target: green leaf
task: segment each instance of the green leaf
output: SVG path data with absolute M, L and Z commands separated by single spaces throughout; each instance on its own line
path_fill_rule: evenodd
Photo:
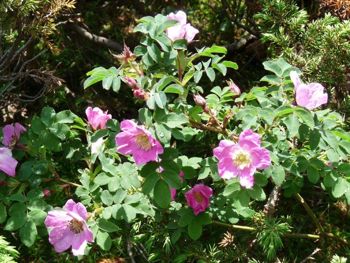
M 0 207 L 0 224 L 4 223 L 7 217 L 7 213 L 6 208 L 1 202 Z
M 154 191 L 154 198 L 156 203 L 162 208 L 167 208 L 169 205 L 171 201 L 170 189 L 167 183 L 163 180 L 158 180 L 158 181 L 155 186 Z
M 103 89 L 108 90 L 109 90 L 112 84 L 113 80 L 113 76 L 111 76 L 104 78 L 102 81 L 102 85 Z
M 234 179 L 231 180 L 227 182 L 229 183 L 225 186 L 223 193 L 224 196 L 228 196 L 235 192 L 240 190 L 241 188 L 238 180 Z
M 265 170 L 267 174 L 271 177 L 274 183 L 278 186 L 279 186 L 284 182 L 285 178 L 285 172 L 283 167 L 279 165 L 275 165 Z
M 121 84 L 121 80 L 120 77 L 114 77 L 113 79 L 112 90 L 117 93 L 118 93 L 118 92 L 120 89 Z
M 137 209 L 132 206 L 131 206 L 127 204 L 123 204 L 121 208 L 118 212 L 117 214 L 117 218 L 123 219 L 128 222 L 130 222 L 135 219 L 137 211 Z
M 215 79 L 215 70 L 214 72 L 213 68 L 208 68 L 205 70 L 206 74 L 212 83 Z
M 181 216 L 180 221 L 179 219 L 178 223 L 180 227 L 184 227 L 190 224 L 194 218 L 195 216 L 192 210 L 188 208 L 187 208 L 180 210 L 179 213 Z
M 104 190 L 103 192 L 102 190 L 101 196 L 101 200 L 105 205 L 109 206 L 113 204 L 113 197 L 108 190 Z
M 181 85 L 177 84 L 173 84 L 168 86 L 164 89 L 165 94 L 166 93 L 180 94 L 178 95 L 180 95 L 184 93 L 184 89 Z
M 35 223 L 32 221 L 28 221 L 20 230 L 19 232 L 20 238 L 23 244 L 27 246 L 27 247 L 31 247 L 34 243 L 36 239 L 38 233 L 37 230 Z
M 259 186 L 255 185 L 253 189 L 249 189 L 248 192 L 249 196 L 255 200 L 262 201 L 266 199 L 266 195 L 263 189 Z
M 41 120 L 46 126 L 50 126 L 53 122 L 56 114 L 54 109 L 50 107 L 44 107 L 41 112 Z
M 26 220 L 26 215 L 24 214 L 17 214 L 13 216 L 12 216 L 8 219 L 6 224 L 4 228 L 5 230 L 10 231 L 14 231 L 20 228 L 25 224 Z
M 202 77 L 203 73 L 202 69 L 201 71 L 196 71 L 194 74 L 194 79 L 195 83 L 198 83 Z
M 311 183 L 316 184 L 319 180 L 320 176 L 318 171 L 315 167 L 311 166 L 308 166 L 307 171 L 307 175 L 308 179 Z
M 237 63 L 230 61 L 223 61 L 222 64 L 228 68 L 233 68 L 231 69 L 237 70 L 238 68 L 238 67 Z
M 122 189 L 118 189 L 114 195 L 113 199 L 114 201 L 114 203 L 119 204 L 122 202 L 127 195 L 127 192 L 126 191 Z
M 170 128 L 175 128 L 182 127 L 182 125 L 188 123 L 188 119 L 186 115 L 182 113 L 176 114 L 178 113 L 169 113 L 166 118 L 166 122 L 165 124 Z
M 166 105 L 167 101 L 167 99 L 165 93 L 162 91 L 158 93 L 155 93 L 153 94 L 154 98 L 156 104 L 159 108 L 164 109 Z
M 59 123 L 73 123 L 74 121 L 78 116 L 73 113 L 69 110 L 65 110 L 56 114 L 56 122 Z
M 287 72 L 288 74 L 294 67 L 289 64 L 282 58 L 278 58 L 278 59 L 267 61 L 263 63 L 263 65 L 265 69 L 274 73 L 279 77 L 285 77 Z
M 99 228 L 100 229 L 104 231 L 109 233 L 112 232 L 116 232 L 120 230 L 120 228 L 118 226 L 111 222 L 105 219 L 101 218 L 99 218 L 97 223 Z
M 112 243 L 111 239 L 108 233 L 102 231 L 98 231 L 98 232 L 96 236 L 96 242 L 100 247 L 101 248 L 106 251 L 109 251 L 111 247 Z
M 198 222 L 192 221 L 188 226 L 188 233 L 191 239 L 196 240 L 201 236 L 202 232 L 202 225 L 197 223 Z
M 346 192 L 350 191 L 350 183 L 345 179 L 341 177 L 339 177 L 334 186 L 332 190 L 332 193 L 335 198 L 339 198 L 345 194 Z
M 99 174 L 95 177 L 94 182 L 95 183 L 98 185 L 103 186 L 101 185 L 106 185 L 111 181 L 111 177 L 106 174 L 106 173 L 103 172 Z
M 45 219 L 47 215 L 47 213 L 45 211 L 37 209 L 32 209 L 28 214 L 28 219 L 32 221 L 38 226 L 42 225 L 43 224 Z
M 298 107 L 296 108 L 295 109 L 295 113 L 296 113 L 298 117 L 302 119 L 304 123 L 312 129 L 314 129 L 315 124 L 314 121 L 313 116 L 311 112 L 303 108 Z
M 142 189 L 143 193 L 148 194 L 152 192 L 156 184 L 160 178 L 158 174 L 154 171 L 151 175 L 150 173 L 146 178 L 145 176 L 145 181 L 144 181 Z
M 173 42 L 173 48 L 179 50 L 186 50 L 187 48 L 187 41 L 184 39 L 179 39 Z

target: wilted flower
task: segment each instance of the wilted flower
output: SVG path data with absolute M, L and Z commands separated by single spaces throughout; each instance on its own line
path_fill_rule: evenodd
M 226 82 L 228 83 L 226 84 L 228 84 L 230 89 L 235 96 L 239 96 L 241 93 L 241 91 L 239 87 L 231 80 Z
M 123 154 L 128 155 L 132 155 L 135 162 L 138 165 L 144 164 L 151 161 L 155 161 L 158 159 L 158 155 L 162 154 L 164 150 L 161 144 L 153 137 L 151 133 L 142 126 L 137 125 L 134 121 L 130 120 L 125 120 L 120 123 L 120 127 L 123 132 L 116 135 L 116 139 L 117 151 Z
M 80 202 L 76 203 L 70 198 L 66 203 L 62 210 L 57 210 L 49 211 L 47 216 L 45 222 L 46 227 L 50 229 L 49 236 L 49 241 L 54 247 L 56 252 L 60 253 L 72 247 L 72 251 L 74 256 L 84 255 L 84 251 L 88 242 L 93 242 L 93 234 L 91 230 L 87 226 L 86 222 L 88 215 L 87 211 L 84 205 Z
M 17 160 L 12 157 L 12 151 L 8 148 L 4 147 L 0 147 L 0 170 L 7 174 L 7 175 L 12 176 L 12 177 L 16 175 L 16 172 Z
M 200 32 L 189 23 L 187 23 L 187 18 L 186 14 L 182 11 L 178 11 L 176 14 L 172 13 L 171 13 L 166 17 L 169 19 L 178 21 L 178 24 L 168 28 L 166 31 L 168 37 L 173 41 L 180 39 L 186 39 L 189 44 L 195 37 L 195 35 Z
M 328 99 L 328 95 L 324 90 L 325 88 L 319 83 L 314 83 L 304 84 L 299 77 L 298 73 L 295 71 L 291 71 L 290 73 L 290 77 L 293 83 L 295 88 L 295 92 L 296 102 L 298 106 L 301 106 L 306 108 L 310 110 L 312 110 L 322 105 L 327 103 Z
M 127 45 L 124 42 L 124 46 L 123 51 L 121 54 L 117 55 L 112 55 L 117 58 L 121 64 L 128 63 L 134 61 L 136 57 L 135 56 Z
M 19 123 L 12 123 L 14 124 L 9 124 L 4 126 L 3 129 L 3 142 L 2 140 L 3 145 L 8 147 L 12 147 L 19 141 L 21 133 L 25 132 L 26 130 L 26 128 Z
M 202 212 L 203 212 L 208 208 L 210 204 L 210 200 L 209 200 L 213 193 L 212 189 L 209 187 L 203 184 L 196 184 L 193 188 L 185 193 L 185 197 L 187 201 L 188 206 L 190 206 L 193 210 L 194 214 L 197 215 Z
M 268 150 L 260 146 L 260 135 L 249 129 L 244 131 L 240 134 L 238 144 L 228 140 L 221 140 L 218 147 L 214 148 L 214 155 L 219 161 L 218 166 L 219 176 L 225 179 L 230 179 L 235 177 L 239 177 L 240 183 L 243 187 L 250 188 L 254 186 L 254 174 L 257 169 L 264 169 L 271 165 L 270 155 Z
M 109 111 L 103 112 L 100 108 L 96 107 L 92 108 L 93 107 L 88 107 L 85 112 L 88 120 L 88 122 L 94 130 L 100 129 L 104 129 L 106 126 L 107 121 L 112 118 L 111 114 L 107 114 L 108 112 Z

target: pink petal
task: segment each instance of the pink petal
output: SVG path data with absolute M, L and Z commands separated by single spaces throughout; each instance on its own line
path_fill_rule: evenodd
M 199 30 L 195 28 L 189 24 L 186 24 L 185 29 L 185 39 L 186 39 L 188 43 L 192 42 L 192 41 L 195 37 L 195 35 L 199 33 Z
M 303 83 L 300 78 L 297 72 L 295 71 L 291 71 L 290 73 L 290 77 L 295 87 L 299 86 L 299 85 L 303 84 Z
M 4 147 L 0 147 L 0 170 L 7 174 L 8 175 L 14 177 L 16 173 L 16 167 L 18 163 L 17 160 L 12 157 L 12 153 L 10 149 Z

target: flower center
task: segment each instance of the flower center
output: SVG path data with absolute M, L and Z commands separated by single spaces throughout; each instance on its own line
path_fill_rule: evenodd
M 202 203 L 204 199 L 201 193 L 199 192 L 194 192 L 194 196 L 195 200 L 199 203 Z
M 242 150 L 238 150 L 238 151 L 234 153 L 232 158 L 233 160 L 234 165 L 238 167 L 239 169 L 243 169 L 247 167 L 251 164 L 251 158 L 250 154 L 246 151 Z
M 141 149 L 146 151 L 150 150 L 152 146 L 147 135 L 145 134 L 140 134 L 136 136 L 136 143 Z
M 81 233 L 83 230 L 83 222 L 80 221 L 74 218 L 70 221 L 69 226 L 70 230 L 74 233 L 77 234 Z

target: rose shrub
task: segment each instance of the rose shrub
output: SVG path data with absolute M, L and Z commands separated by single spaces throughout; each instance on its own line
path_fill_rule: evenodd
M 215 45 L 189 52 L 187 46 L 198 32 L 186 20 L 182 13 L 142 18 L 134 31 L 143 34 L 141 44 L 132 52 L 126 47 L 124 53 L 120 55 L 120 66 L 107 69 L 98 67 L 89 72 L 83 88 L 102 82 L 103 89 L 111 89 L 118 94 L 133 93 L 140 106 L 136 119 L 116 120 L 93 104 L 86 109 L 86 116 L 78 116 L 68 110 L 58 112 L 47 106 L 24 127 L 14 124 L 14 136 L 9 142 L 6 125 L 3 130 L 3 145 L 0 149 L 0 221 L 6 231 L 12 232 L 25 246 L 30 247 L 38 240 L 51 243 L 59 254 L 71 247 L 74 255 L 88 255 L 98 257 L 104 255 L 120 255 L 123 248 L 130 249 L 130 243 L 146 242 L 140 257 L 149 262 L 174 260 L 182 263 L 196 255 L 182 253 L 177 244 L 190 244 L 214 225 L 240 228 L 257 232 L 258 241 L 267 257 L 272 257 L 281 246 L 278 242 L 273 248 L 266 239 L 269 213 L 262 213 L 262 205 L 271 189 L 277 189 L 287 198 L 302 194 L 305 189 L 316 188 L 350 204 L 349 156 L 350 152 L 350 133 L 346 131 L 342 116 L 326 107 L 327 97 L 319 83 L 303 84 L 298 76 L 301 72 L 281 59 L 264 62 L 264 67 L 270 73 L 261 80 L 261 85 L 242 93 L 233 82 L 224 82 L 228 70 L 237 70 L 237 63 L 225 60 L 226 48 Z M 287 227 L 274 231 L 278 238 L 289 234 L 294 225 L 289 222 Z M 160 251 L 152 248 L 162 242 L 175 249 L 164 254 Z M 184 31 L 179 35 L 174 35 L 177 27 Z M 247 226 L 235 226 L 239 222 Z

